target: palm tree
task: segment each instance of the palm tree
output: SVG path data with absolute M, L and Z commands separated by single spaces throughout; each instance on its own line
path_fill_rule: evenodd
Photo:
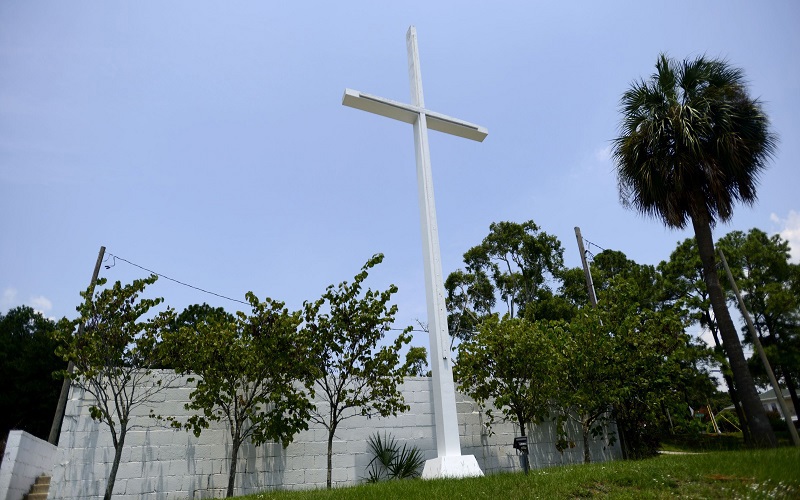
M 755 202 L 757 181 L 775 150 L 777 139 L 769 130 L 769 124 L 758 100 L 749 97 L 743 72 L 724 61 L 699 58 L 678 62 L 661 53 L 656 64 L 656 72 L 647 80 L 635 81 L 621 99 L 620 136 L 613 141 L 613 158 L 616 165 L 620 198 L 623 205 L 661 220 L 667 227 L 684 228 L 690 219 L 694 230 L 709 296 L 754 445 L 775 447 L 775 438 L 757 394 L 735 327 L 729 313 L 717 273 L 712 228 L 718 220 L 724 222 L 730 219 L 735 201 L 751 205 Z

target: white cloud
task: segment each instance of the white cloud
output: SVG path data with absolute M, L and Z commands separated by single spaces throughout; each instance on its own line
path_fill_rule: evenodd
M 37 297 L 32 297 L 29 301 L 30 305 L 37 311 L 44 315 L 52 309 L 52 302 L 44 296 L 39 296 Z
M 0 313 L 5 314 L 11 309 L 23 305 L 27 305 L 31 307 L 37 312 L 45 316 L 52 310 L 53 306 L 52 301 L 43 295 L 30 297 L 27 301 L 20 301 L 18 290 L 13 287 L 9 286 L 5 288 L 0 296 Z
M 786 218 L 781 218 L 773 212 L 770 216 L 771 221 L 779 225 L 780 229 L 777 231 L 783 239 L 788 241 L 791 249 L 791 260 L 795 263 L 800 263 L 800 213 L 794 210 L 790 210 Z
M 611 158 L 612 147 L 609 143 L 606 147 L 596 150 L 594 154 L 595 159 L 599 162 L 604 163 L 608 162 Z
M 10 309 L 17 305 L 17 290 L 12 287 L 7 287 L 3 292 L 0 298 L 0 313 L 4 313 Z

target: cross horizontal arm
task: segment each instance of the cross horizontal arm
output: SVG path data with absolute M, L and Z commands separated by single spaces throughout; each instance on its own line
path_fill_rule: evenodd
M 411 124 L 415 123 L 419 115 L 425 113 L 427 120 L 427 125 L 429 129 L 481 142 L 488 136 L 488 129 L 471 123 L 411 105 L 364 93 L 350 89 L 346 89 L 342 101 L 343 105 L 362 110 Z

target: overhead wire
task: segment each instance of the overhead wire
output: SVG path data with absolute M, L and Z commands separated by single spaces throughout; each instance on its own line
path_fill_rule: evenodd
M 140 265 L 107 251 L 107 256 L 103 262 L 108 262 L 109 259 L 113 259 L 111 265 L 105 265 L 106 270 L 115 267 L 117 259 L 138 268 L 160 277 L 176 283 L 199 291 L 208 294 L 212 295 L 231 301 L 247 305 L 251 305 L 249 303 L 198 287 L 170 277 Z M 402 328 L 391 328 L 388 330 L 397 331 L 406 331 Z M 416 329 L 412 329 L 411 332 L 419 332 L 428 333 L 423 330 Z
M 115 259 L 113 264 L 105 267 L 108 269 L 114 266 L 116 259 L 118 259 L 124 262 L 165 279 L 196 290 L 228 300 L 247 305 L 251 305 L 247 302 L 233 298 L 214 292 L 189 284 L 157 272 L 123 258 L 117 255 L 112 254 L 109 252 L 108 254 Z
M 606 251 L 606 249 L 589 240 L 584 237 L 583 239 L 587 246 L 586 251 L 585 249 L 586 254 L 590 256 L 593 261 L 595 254 L 589 250 L 590 247 L 593 246 L 597 248 L 602 252 L 602 251 Z

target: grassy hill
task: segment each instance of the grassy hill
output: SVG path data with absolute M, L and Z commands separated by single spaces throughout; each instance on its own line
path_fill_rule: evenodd
M 800 498 L 800 448 L 780 448 L 772 450 L 723 451 L 695 454 L 664 455 L 640 461 L 622 461 L 548 468 L 533 471 L 529 474 L 501 474 L 478 478 L 427 481 L 410 480 L 368 484 L 341 489 L 292 492 L 270 491 L 241 498 L 251 500 L 396 499 L 456 499 L 489 498 L 493 499 L 552 498 L 625 498 L 633 499 L 650 498 Z

